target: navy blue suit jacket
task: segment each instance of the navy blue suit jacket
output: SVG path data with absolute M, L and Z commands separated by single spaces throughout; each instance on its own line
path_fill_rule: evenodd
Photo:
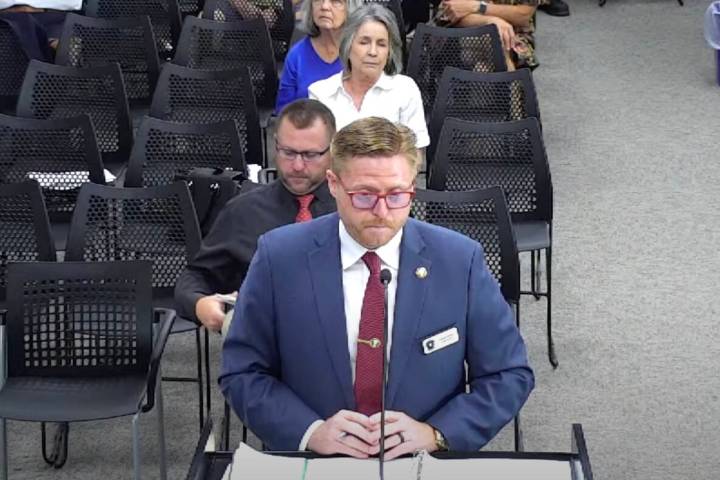
M 481 245 L 455 232 L 410 219 L 403 229 L 387 392 L 387 407 L 433 425 L 443 433 L 452 450 L 478 450 L 517 414 L 535 384 L 524 344 L 515 325 L 513 314 L 486 266 Z M 221 389 L 240 418 L 271 450 L 296 450 L 309 425 L 319 419 L 326 419 L 342 409 L 355 410 L 350 359 L 348 353 L 337 214 L 330 214 L 310 222 L 281 227 L 261 236 L 246 279 L 240 290 L 234 318 L 224 344 Z M 452 327 L 458 327 L 460 342 L 427 355 L 423 353 L 421 340 Z M 425 267 L 429 273 L 424 280 L 415 275 L 417 267 Z

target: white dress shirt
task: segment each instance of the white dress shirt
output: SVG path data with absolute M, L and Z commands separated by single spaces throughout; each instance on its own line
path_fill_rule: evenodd
M 351 237 L 341 220 L 339 222 L 340 254 L 341 258 L 345 315 L 348 346 L 353 383 L 354 383 L 357 352 L 357 341 L 359 333 L 362 306 L 366 285 L 371 272 L 361 258 L 368 250 Z M 388 338 L 386 344 L 389 360 L 392 343 L 392 332 L 397 281 L 400 257 L 400 246 L 403 232 L 402 228 L 389 242 L 373 251 L 380 257 L 381 268 L 387 268 L 392 274 L 392 279 L 388 286 Z M 325 420 L 318 420 L 309 426 L 302 438 L 298 450 L 305 450 L 310 437 Z
M 358 119 L 373 116 L 385 118 L 393 122 L 403 124 L 412 130 L 416 136 L 416 147 L 421 148 L 426 147 L 430 143 L 420 90 L 412 78 L 399 74 L 389 76 L 383 72 L 378 80 L 368 91 L 365 95 L 359 110 L 355 106 L 351 96 L 345 89 L 343 85 L 343 71 L 326 79 L 315 82 L 308 89 L 309 98 L 319 100 L 333 112 L 338 130 Z

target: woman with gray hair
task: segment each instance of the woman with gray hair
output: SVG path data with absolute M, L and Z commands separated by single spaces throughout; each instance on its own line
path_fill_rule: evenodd
M 372 116 L 382 117 L 410 128 L 416 135 L 418 148 L 426 147 L 430 142 L 426 125 L 421 94 L 415 82 L 409 77 L 400 74 L 402 66 L 402 50 L 399 32 L 394 14 L 384 7 L 376 4 L 367 4 L 350 15 L 343 30 L 340 42 L 340 56 L 343 66 L 343 72 L 312 84 L 308 90 L 310 98 L 319 100 L 329 107 L 335 117 L 338 130 L 357 119 Z
M 349 14 L 353 12 L 362 4 L 362 0 L 303 0 L 300 12 L 300 28 L 308 34 L 296 43 L 288 52 L 280 80 L 280 84 L 276 102 L 276 112 L 280 111 L 287 104 L 299 98 L 308 98 L 308 86 L 315 82 L 329 77 L 341 71 L 342 65 L 338 55 L 341 30 Z

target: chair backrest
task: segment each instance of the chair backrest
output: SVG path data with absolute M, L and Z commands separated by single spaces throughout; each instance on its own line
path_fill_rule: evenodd
M 78 67 L 91 67 L 111 63 L 118 63 L 122 71 L 128 100 L 150 102 L 159 71 L 159 60 L 151 24 L 148 16 L 117 18 L 95 18 L 69 13 L 66 17 L 55 60 L 57 64 Z
M 447 117 L 477 122 L 502 122 L 534 117 L 540 121 L 540 115 L 536 93 L 530 70 L 525 68 L 510 72 L 498 72 L 494 73 L 474 72 L 451 67 L 446 67 L 441 77 L 429 124 L 431 144 L 428 150 L 428 157 L 433 156 L 431 151 L 436 144 L 443 122 Z
M 145 259 L 153 261 L 152 281 L 154 305 L 173 308 L 173 291 L 177 278 L 199 248 L 201 239 L 197 220 L 186 182 L 177 182 L 170 185 L 142 188 L 119 188 L 90 184 L 84 185 L 80 192 L 71 224 L 65 259 L 73 261 L 100 261 Z
M 19 93 L 27 66 L 29 62 L 29 58 L 23 49 L 14 31 L 7 23 L 0 21 L 0 108 L 11 106 Z
M 147 261 L 126 262 L 52 262 L 16 263 L 8 268 L 8 301 L 7 332 L 8 376 L 37 376 L 96 377 L 120 374 L 141 374 L 147 371 L 152 351 L 152 327 L 153 315 L 150 298 L 151 263 Z
M 152 117 L 184 123 L 215 123 L 227 120 L 236 120 L 246 160 L 252 163 L 262 163 L 263 156 L 262 139 L 257 108 L 253 94 L 253 89 L 247 69 L 220 71 L 204 71 L 167 63 L 162 68 L 150 111 Z
M 295 24 L 292 0 L 206 0 L 203 11 L 204 18 L 220 22 L 235 22 L 253 18 L 264 18 L 267 24 L 272 43 L 275 59 L 279 62 L 284 61 L 290 46 Z
M 0 183 L 0 304 L 6 300 L 6 280 L 8 265 L 13 262 L 55 261 L 56 255 L 54 244 L 50 231 L 49 221 L 39 184 L 32 179 L 21 183 L 9 184 Z
M 128 103 L 119 64 L 109 64 L 95 67 L 79 68 L 49 64 L 33 60 L 29 64 L 18 101 L 17 115 L 30 118 L 51 119 L 74 117 L 84 114 L 89 115 L 94 125 L 99 148 L 105 162 L 127 160 L 132 144 L 132 129 Z
M 507 67 L 497 27 L 493 25 L 477 27 L 453 28 L 434 27 L 418 23 L 412 43 L 408 61 L 407 72 L 417 83 L 422 95 L 426 118 L 430 115 L 433 103 L 438 91 L 438 84 L 445 67 L 454 66 L 465 70 L 487 72 L 507 71 Z
M 496 186 L 487 189 L 470 191 L 455 192 L 424 190 L 417 190 L 411 209 L 411 215 L 417 219 L 453 230 L 469 237 L 482 245 L 487 266 L 499 284 L 504 297 L 509 303 L 517 303 L 520 295 L 520 278 L 518 254 L 509 214 L 502 190 Z
M 504 191 L 513 220 L 541 220 L 548 221 L 552 219 L 552 186 L 549 168 L 538 122 L 535 118 L 499 123 L 482 123 L 470 122 L 449 118 L 443 126 L 428 181 L 428 187 L 435 190 L 463 191 L 498 186 Z
M 202 70 L 221 70 L 247 68 L 251 78 L 257 105 L 262 108 L 274 108 L 278 85 L 278 79 L 271 39 L 263 17 L 234 22 L 221 22 L 193 17 L 186 17 L 178 44 L 178 48 L 172 63 Z
M 231 120 L 213 124 L 184 124 L 145 117 L 139 127 L 126 174 L 124 186 L 145 187 L 173 183 L 178 175 L 186 175 L 193 167 L 206 167 L 224 170 L 230 169 L 246 173 L 245 159 L 236 123 Z
M 95 134 L 90 118 L 86 115 L 64 119 L 40 120 L 0 115 L 0 183 L 15 183 L 30 179 L 37 180 L 42 188 L 50 218 L 54 221 L 69 221 L 73 211 L 80 186 L 88 181 L 100 184 L 105 184 L 103 165 L 96 142 Z
M 147 15 L 151 21 L 155 38 L 157 50 L 161 58 L 168 59 L 172 57 L 181 29 L 181 15 L 177 0 L 86 0 L 85 14 L 89 16 L 106 18 L 121 17 L 132 17 L 140 15 Z

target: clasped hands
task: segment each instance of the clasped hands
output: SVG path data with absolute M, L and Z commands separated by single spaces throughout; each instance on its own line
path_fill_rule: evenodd
M 366 458 L 378 454 L 380 450 L 380 412 L 369 417 L 357 412 L 346 410 L 341 410 L 327 420 L 315 430 L 308 441 L 307 448 L 317 453 L 328 455 L 333 454 L 342 454 L 358 458 Z M 404 413 L 395 411 L 386 411 L 385 418 L 385 459 L 389 460 L 405 454 L 411 454 L 418 450 L 426 450 L 430 452 L 436 450 L 435 436 L 433 427 L 426 423 L 418 422 Z

